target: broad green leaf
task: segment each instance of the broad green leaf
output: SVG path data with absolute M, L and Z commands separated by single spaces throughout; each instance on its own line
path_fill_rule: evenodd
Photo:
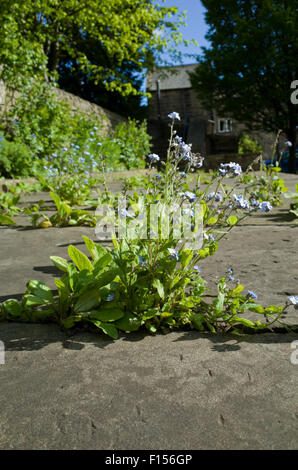
M 0 214 L 0 226 L 1 224 L 6 225 L 16 225 L 16 222 L 10 217 L 4 214 Z
M 39 297 L 35 296 L 31 294 L 26 294 L 25 296 L 24 294 L 24 298 L 26 306 L 32 306 L 43 305 L 49 301 L 47 301 Z
M 74 304 L 74 311 L 77 312 L 86 312 L 90 310 L 94 309 L 100 305 L 101 299 L 98 289 L 94 290 L 87 290 L 81 295 L 79 297 Z
M 54 301 L 52 292 L 51 291 L 49 287 L 45 284 L 39 281 L 34 280 L 30 280 L 27 285 L 27 289 L 35 296 L 43 300 L 43 301 L 52 302 Z
M 21 316 L 22 312 L 22 308 L 19 302 L 15 299 L 9 299 L 2 303 L 2 308 L 8 313 L 12 316 L 16 316 L 17 317 Z
M 90 320 L 94 325 L 100 329 L 106 334 L 114 339 L 117 339 L 118 337 L 118 331 L 115 325 L 114 325 L 110 323 L 105 323 L 98 320 Z
M 99 259 L 98 258 L 98 251 L 96 246 L 93 240 L 89 239 L 87 236 L 83 236 L 84 241 L 89 252 L 93 260 Z M 103 250 L 105 251 L 104 248 Z
M 54 264 L 59 269 L 64 272 L 68 272 L 68 267 L 69 263 L 64 259 L 60 257 L 56 256 L 51 256 L 50 258 L 51 260 Z
M 181 250 L 180 253 L 180 259 L 182 267 L 186 268 L 192 259 L 193 258 L 193 254 L 192 250 Z
M 163 299 L 165 294 L 164 291 L 164 287 L 160 280 L 158 279 L 154 279 L 153 284 L 153 288 L 154 286 L 157 290 L 160 297 L 161 298 Z
M 80 271 L 85 270 L 89 270 L 87 271 L 92 272 L 93 268 L 92 264 L 85 254 L 83 253 L 74 246 L 73 245 L 69 245 L 68 249 L 68 253 L 70 258 Z
M 55 193 L 51 191 L 50 194 L 50 195 L 54 202 L 56 206 L 58 211 L 60 211 L 61 207 L 61 200 L 59 196 Z
M 104 269 L 112 260 L 112 256 L 108 253 L 106 252 L 103 256 L 96 260 L 94 264 L 94 270 L 97 269 Z
M 97 310 L 90 312 L 89 317 L 90 319 L 94 319 L 99 320 L 105 322 L 113 322 L 118 320 L 124 316 L 124 311 L 116 307 L 110 307 L 106 306 L 108 307 L 103 307 Z
M 102 287 L 111 283 L 119 274 L 119 269 L 117 268 L 113 268 L 103 271 L 103 272 L 98 274 L 96 278 L 98 281 L 98 288 Z

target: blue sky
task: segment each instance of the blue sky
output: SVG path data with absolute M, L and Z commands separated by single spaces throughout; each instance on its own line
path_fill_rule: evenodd
M 208 41 L 204 38 L 208 28 L 205 22 L 204 17 L 205 8 L 203 6 L 200 0 L 166 0 L 164 3 L 160 2 L 161 5 L 168 7 L 176 6 L 181 11 L 187 10 L 186 19 L 187 27 L 181 28 L 180 31 L 182 34 L 184 39 L 194 39 L 198 42 L 198 47 L 193 45 L 188 47 L 180 46 L 179 50 L 184 54 L 200 54 L 200 47 L 209 45 Z M 183 63 L 186 64 L 196 62 L 195 58 L 187 57 L 187 55 L 183 55 Z M 164 58 L 167 58 L 166 54 Z

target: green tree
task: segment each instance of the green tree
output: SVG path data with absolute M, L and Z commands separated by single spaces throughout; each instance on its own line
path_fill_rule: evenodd
M 295 173 L 295 156 L 297 113 L 298 107 L 291 102 L 291 83 L 298 78 L 297 69 L 298 45 L 297 39 L 298 25 L 298 0 L 201 0 L 207 10 L 205 18 L 210 28 L 206 36 L 212 46 L 208 49 L 204 48 L 203 53 L 198 59 L 198 66 L 191 76 L 191 82 L 200 100 L 207 106 L 216 109 L 220 114 L 229 113 L 236 120 L 245 124 L 250 129 L 262 129 L 269 132 L 276 132 L 281 128 L 293 145 L 290 149 L 290 171 Z
M 2 27 L 13 18 L 19 34 L 24 40 L 42 45 L 44 52 L 48 59 L 47 66 L 49 73 L 59 72 L 59 65 L 66 60 L 70 69 L 78 70 L 93 83 L 102 85 L 105 89 L 124 95 L 136 95 L 140 93 L 138 86 L 124 71 L 128 68 L 145 73 L 146 69 L 152 69 L 158 58 L 165 49 L 175 50 L 182 39 L 179 29 L 180 25 L 184 23 L 184 15 L 177 15 L 177 7 L 168 8 L 160 5 L 153 0 L 2 0 L 0 8 L 0 23 Z M 94 48 L 98 48 L 99 53 L 94 61 Z

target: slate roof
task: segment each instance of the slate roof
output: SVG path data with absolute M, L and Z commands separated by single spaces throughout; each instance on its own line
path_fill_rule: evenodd
M 148 74 L 147 79 L 147 91 L 156 91 L 156 81 L 160 79 L 160 90 L 165 90 L 184 89 L 191 88 L 191 84 L 189 78 L 188 72 L 192 72 L 196 68 L 198 64 L 188 64 L 188 65 L 165 67 L 160 68 L 152 73 Z M 171 74 L 168 72 L 172 70 L 177 72 L 175 74 Z

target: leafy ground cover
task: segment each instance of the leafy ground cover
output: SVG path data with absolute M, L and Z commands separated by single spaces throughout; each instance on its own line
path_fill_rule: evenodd
M 198 172 L 192 189 L 186 180 L 188 172 L 202 168 L 202 156 L 192 154 L 191 149 L 174 131 L 174 122 L 177 117 L 170 114 L 172 122 L 170 144 L 166 162 L 161 162 L 162 169 L 159 173 L 149 172 L 140 191 L 131 190 L 136 181 L 125 183 L 126 199 L 121 209 L 112 234 L 113 248 L 106 248 L 84 236 L 89 257 L 72 245 L 68 249 L 70 262 L 58 257 L 52 257 L 52 261 L 64 274 L 55 280 L 58 295 L 54 296 L 50 288 L 40 281 L 29 281 L 25 295 L 20 302 L 15 299 L 7 300 L 1 306 L 1 320 L 16 321 L 54 321 L 68 329 L 76 325 L 89 324 L 114 338 L 118 337 L 118 331 L 133 331 L 144 327 L 151 333 L 164 332 L 179 328 L 189 328 L 201 331 L 240 333 L 244 330 L 261 331 L 277 324 L 289 329 L 284 318 L 291 303 L 297 305 L 297 297 L 293 294 L 283 305 L 263 307 L 257 301 L 257 295 L 249 289 L 244 296 L 244 286 L 236 281 L 232 269 L 217 282 L 217 294 L 210 293 L 201 273 L 200 265 L 203 259 L 214 255 L 221 241 L 234 227 L 254 213 L 269 213 L 272 208 L 270 196 L 275 197 L 275 187 L 269 185 L 266 192 L 257 192 L 254 185 L 244 184 L 246 175 L 242 173 L 240 166 L 234 163 L 222 164 L 218 171 L 210 175 L 209 183 L 202 184 L 202 174 Z M 108 215 L 99 215 L 99 222 L 108 224 L 119 202 L 115 194 L 109 192 L 105 179 L 99 199 L 101 209 L 106 206 Z M 74 225 L 87 213 L 80 213 L 76 219 L 70 206 L 51 193 L 57 208 Z M 157 209 L 155 220 L 145 227 L 144 223 L 153 207 Z M 159 155 L 149 154 L 150 170 L 160 161 Z M 246 312 L 253 312 L 259 316 L 260 320 L 252 320 L 245 316 Z M 47 220 L 53 225 L 60 225 L 55 215 Z M 182 160 L 187 171 L 179 171 L 179 165 Z M 124 236 L 119 237 L 124 222 L 125 228 Z M 182 223 L 177 214 L 182 216 Z

